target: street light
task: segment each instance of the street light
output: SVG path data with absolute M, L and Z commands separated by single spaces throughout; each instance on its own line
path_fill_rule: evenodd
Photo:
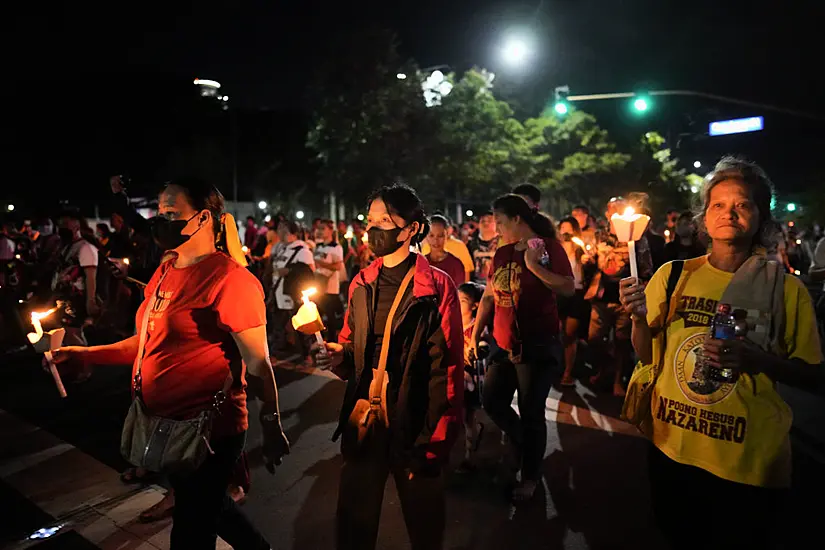
M 258 206 L 261 210 L 265 210 L 267 207 L 267 202 L 262 200 L 263 201 L 259 201 Z
M 472 217 L 474 214 L 473 210 L 469 209 L 467 210 L 466 211 L 466 216 L 468 217 Z
M 698 169 L 701 168 L 702 164 L 699 160 L 695 160 L 693 164 L 694 168 Z
M 523 39 L 517 38 L 510 38 L 504 45 L 502 49 L 502 56 L 507 63 L 514 66 L 522 65 L 527 59 L 530 53 L 530 50 L 527 44 Z
M 304 219 L 305 213 L 301 210 L 300 210 L 296 212 L 296 217 L 299 221 L 300 220 Z
M 364 216 L 363 214 L 359 214 L 358 213 L 357 218 L 359 221 L 363 221 L 364 220 Z
M 404 73 L 398 73 L 397 72 L 396 77 L 398 80 L 405 80 L 407 77 L 408 76 Z
M 9 204 L 7 207 L 7 209 L 9 212 L 14 211 L 15 207 L 15 205 L 13 204 Z

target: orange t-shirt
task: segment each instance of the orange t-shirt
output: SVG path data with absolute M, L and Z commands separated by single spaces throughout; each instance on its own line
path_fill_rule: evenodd
M 235 380 L 213 424 L 213 435 L 218 436 L 232 435 L 248 429 L 245 370 L 240 352 L 230 334 L 266 324 L 263 288 L 250 272 L 222 253 L 216 253 L 195 264 L 182 268 L 173 267 L 173 261 L 167 261 L 158 268 L 145 289 L 145 298 L 158 291 L 156 302 L 150 317 L 142 371 L 142 396 L 150 414 L 177 419 L 193 418 L 209 407 L 213 397 L 223 386 L 233 364 L 233 370 L 242 372 L 241 381 Z M 143 314 L 148 304 L 145 300 L 137 312 L 136 325 L 140 330 Z M 163 273 L 167 273 L 158 289 L 158 283 Z

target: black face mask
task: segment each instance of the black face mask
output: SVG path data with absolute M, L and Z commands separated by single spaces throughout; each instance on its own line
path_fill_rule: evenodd
M 376 227 L 372 227 L 367 231 L 368 235 L 368 242 L 370 250 L 378 257 L 384 257 L 398 250 L 404 243 L 397 240 L 400 234 L 406 227 L 396 227 L 392 229 L 383 229 Z
M 63 244 L 71 244 L 74 240 L 74 233 L 71 229 L 62 227 L 58 229 L 58 234 L 60 239 Z
M 191 235 L 182 235 L 182 231 L 190 221 L 201 213 L 197 213 L 186 220 L 170 220 L 163 216 L 159 216 L 152 218 L 151 223 L 152 234 L 154 239 L 161 249 L 165 251 L 176 249 L 188 241 L 199 229 Z

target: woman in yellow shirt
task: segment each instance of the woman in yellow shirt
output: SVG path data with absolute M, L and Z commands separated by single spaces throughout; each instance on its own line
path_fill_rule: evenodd
M 642 364 L 657 365 L 650 406 L 651 419 L 644 425 L 653 445 L 649 460 L 652 501 L 657 522 L 674 548 L 772 548 L 790 480 L 790 447 L 788 435 L 792 419 L 791 410 L 776 391 L 777 382 L 813 391 L 822 386 L 822 354 L 810 295 L 798 279 L 788 274 L 758 251 L 770 237 L 772 184 L 760 166 L 734 158 L 723 158 L 704 180 L 700 219 L 713 243 L 709 255 L 680 263 L 670 263 L 660 268 L 646 288 L 632 278 L 621 281 L 621 302 L 633 315 L 632 343 Z M 748 317 L 748 337 L 722 340 L 711 339 L 708 331 L 719 303 L 727 303 L 741 318 Z M 721 369 L 731 369 L 733 377 L 723 377 Z

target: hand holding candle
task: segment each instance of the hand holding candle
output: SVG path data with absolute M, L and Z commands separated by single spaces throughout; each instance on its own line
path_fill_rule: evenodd
M 619 241 L 627 242 L 631 268 L 631 276 L 638 279 L 638 271 L 635 247 L 635 242 L 641 239 L 650 221 L 650 217 L 644 214 L 640 214 L 636 213 L 632 206 L 628 206 L 625 210 L 623 214 L 614 213 L 611 217 L 611 222 L 615 233 Z
M 65 398 L 67 394 L 61 378 L 56 366 L 53 362 L 51 352 L 59 348 L 62 344 L 63 339 L 65 335 L 65 329 L 61 328 L 55 329 L 44 333 L 40 320 L 54 313 L 54 308 L 44 312 L 32 312 L 31 317 L 31 321 L 35 332 L 26 334 L 28 339 L 38 353 L 44 353 L 46 359 L 49 366 L 49 370 L 52 376 L 60 396 Z
M 303 334 L 312 335 L 314 334 L 316 342 L 320 345 L 321 349 L 318 355 L 326 355 L 326 347 L 321 332 L 325 328 L 317 308 L 316 304 L 309 300 L 309 297 L 318 291 L 313 287 L 302 292 L 302 299 L 303 303 L 292 319 L 292 324 L 295 329 Z

